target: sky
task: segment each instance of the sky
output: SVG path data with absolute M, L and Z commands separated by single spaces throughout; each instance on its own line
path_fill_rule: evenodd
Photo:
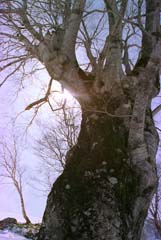
M 28 137 L 26 137 L 25 128 L 25 124 L 27 127 L 27 118 L 29 122 L 31 114 L 27 114 L 30 116 L 26 116 L 23 113 L 15 122 L 15 118 L 19 112 L 23 111 L 26 105 L 26 98 L 25 93 L 27 90 L 19 95 L 18 99 L 14 100 L 13 94 L 11 89 L 13 84 L 9 82 L 4 85 L 4 87 L 0 89 L 0 129 L 1 137 L 6 139 L 11 138 L 14 130 L 16 135 L 22 135 L 22 139 L 24 143 L 24 147 L 28 149 L 23 150 L 23 154 L 21 154 L 21 159 L 23 159 L 23 163 L 33 169 L 37 162 L 36 156 L 34 156 L 33 151 L 28 147 L 29 143 L 30 145 Z M 17 193 L 12 184 L 4 184 L 0 186 L 1 195 L 0 204 L 0 217 L 1 219 L 8 216 L 15 217 L 22 221 L 23 220 L 20 209 L 20 204 L 19 197 Z M 26 182 L 24 191 L 26 208 L 29 215 L 33 220 L 40 219 L 43 213 L 44 208 L 46 199 L 38 195 L 34 190 L 29 187 Z M 34 126 L 32 126 L 30 130 L 29 135 Z M 15 128 L 12 126 L 14 123 Z

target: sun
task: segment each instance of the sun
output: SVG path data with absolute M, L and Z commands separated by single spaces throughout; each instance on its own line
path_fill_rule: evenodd
M 70 105 L 72 105 L 76 100 L 71 94 L 70 92 L 63 88 L 62 88 L 61 84 L 54 80 L 53 83 L 51 93 L 52 93 L 51 95 L 52 99 L 54 99 L 58 104 L 64 102 L 64 101 Z

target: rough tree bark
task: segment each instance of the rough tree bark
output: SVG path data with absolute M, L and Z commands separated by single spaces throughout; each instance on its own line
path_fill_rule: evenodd
M 92 40 L 84 22 L 85 16 L 90 13 L 84 11 L 86 0 L 77 0 L 73 1 L 67 0 L 64 9 L 64 17 L 60 26 L 56 25 L 55 31 L 43 35 L 38 23 L 34 28 L 33 18 L 29 21 L 32 12 L 28 7 L 29 1 L 18 9 L 1 10 L 5 15 L 7 11 L 17 14 L 24 27 L 30 34 L 30 39 L 19 30 L 19 39 L 31 56 L 35 57 L 44 64 L 51 77 L 49 87 L 45 97 L 29 105 L 26 110 L 47 101 L 50 94 L 52 79 L 59 81 L 80 103 L 82 110 L 82 120 L 80 133 L 77 144 L 67 153 L 67 163 L 63 173 L 54 184 L 48 199 L 38 240 L 83 240 L 99 240 L 103 239 L 114 240 L 136 240 L 140 239 L 144 221 L 153 195 L 156 189 L 157 181 L 155 158 L 158 144 L 158 135 L 155 129 L 150 106 L 152 98 L 158 93 L 161 48 L 160 41 L 160 0 L 146 0 L 146 14 L 141 16 L 138 9 L 138 16 L 133 18 L 124 16 L 128 5 L 133 3 L 137 5 L 135 1 L 121 0 L 123 1 L 104 0 L 105 7 L 109 22 L 109 33 L 102 49 L 98 56 L 94 56 L 91 45 Z M 131 73 L 128 64 L 128 71 L 122 72 L 122 50 L 123 24 L 127 21 L 132 21 L 132 26 L 136 25 L 142 32 L 142 48 L 139 60 Z M 79 67 L 75 52 L 76 42 L 81 22 L 85 35 L 84 44 L 92 71 L 87 73 Z M 54 5 L 64 4 L 64 1 L 53 1 Z M 146 19 L 145 26 L 141 22 L 142 17 Z M 48 11 L 53 7 L 50 0 Z M 31 35 L 35 39 L 34 43 L 30 41 Z M 138 8 L 142 2 L 138 0 Z

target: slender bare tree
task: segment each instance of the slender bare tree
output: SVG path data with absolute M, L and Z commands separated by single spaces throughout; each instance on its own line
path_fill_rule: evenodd
M 39 188 L 43 193 L 48 194 L 52 187 L 53 183 L 55 180 L 56 176 L 60 175 L 64 169 L 66 164 L 66 155 L 67 151 L 71 149 L 77 143 L 77 139 L 80 128 L 79 127 L 81 116 L 79 105 L 74 100 L 72 103 L 67 101 L 67 99 L 60 100 L 56 102 L 58 106 L 62 106 L 62 109 L 54 113 L 54 122 L 50 123 L 51 122 L 43 123 L 40 121 L 38 121 L 39 132 L 41 132 L 41 137 L 35 140 L 34 149 L 35 154 L 39 157 L 40 163 L 38 169 L 38 176 L 34 176 L 34 183 L 41 182 L 41 186 Z
M 20 164 L 19 157 L 19 153 L 16 140 L 15 137 L 11 146 L 9 146 L 9 143 L 4 142 L 0 142 L 0 159 L 1 157 L 0 166 L 0 177 L 4 183 L 10 183 L 15 187 L 20 199 L 22 214 L 27 224 L 32 222 L 30 220 L 30 219 L 26 211 L 24 196 L 23 192 L 24 188 L 24 180 L 25 168 Z
M 0 35 L 2 50 L 1 69 L 6 74 L 0 85 L 3 85 L 8 78 L 21 67 L 25 68 L 25 64 L 30 59 L 36 59 L 44 65 L 51 78 L 45 96 L 29 104 L 26 109 L 37 108 L 46 102 L 52 107 L 50 100 L 53 79 L 57 80 L 65 88 L 77 99 L 80 104 L 82 112 L 81 128 L 77 143 L 67 156 L 67 163 L 63 172 L 54 184 L 48 199 L 38 240 L 71 239 L 81 239 L 136 240 L 140 239 L 144 221 L 153 195 L 156 189 L 157 181 L 155 157 L 158 144 L 158 137 L 152 117 L 151 106 L 151 100 L 159 92 L 159 73 L 161 61 L 160 0 L 106 0 L 102 1 L 80 0 L 47 0 L 5 1 L 1 0 L 0 15 L 1 30 Z M 8 74 L 8 67 L 12 68 Z

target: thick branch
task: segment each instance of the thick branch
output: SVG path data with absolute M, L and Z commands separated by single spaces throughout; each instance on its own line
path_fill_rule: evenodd
M 158 38 L 160 35 L 160 2 L 159 0 L 155 0 L 151 1 L 150 0 L 146 0 L 146 18 L 145 31 L 143 31 L 142 46 L 142 52 L 141 57 L 142 61 L 141 63 L 145 66 L 150 58 L 155 45 L 159 39 Z
M 76 0 L 73 7 L 72 12 L 70 17 L 68 26 L 65 33 L 63 44 L 63 50 L 66 55 L 70 58 L 71 62 L 75 62 L 76 59 L 75 54 L 75 46 L 76 42 L 77 34 L 78 33 L 80 24 L 82 19 L 84 7 L 85 7 L 85 0 Z

